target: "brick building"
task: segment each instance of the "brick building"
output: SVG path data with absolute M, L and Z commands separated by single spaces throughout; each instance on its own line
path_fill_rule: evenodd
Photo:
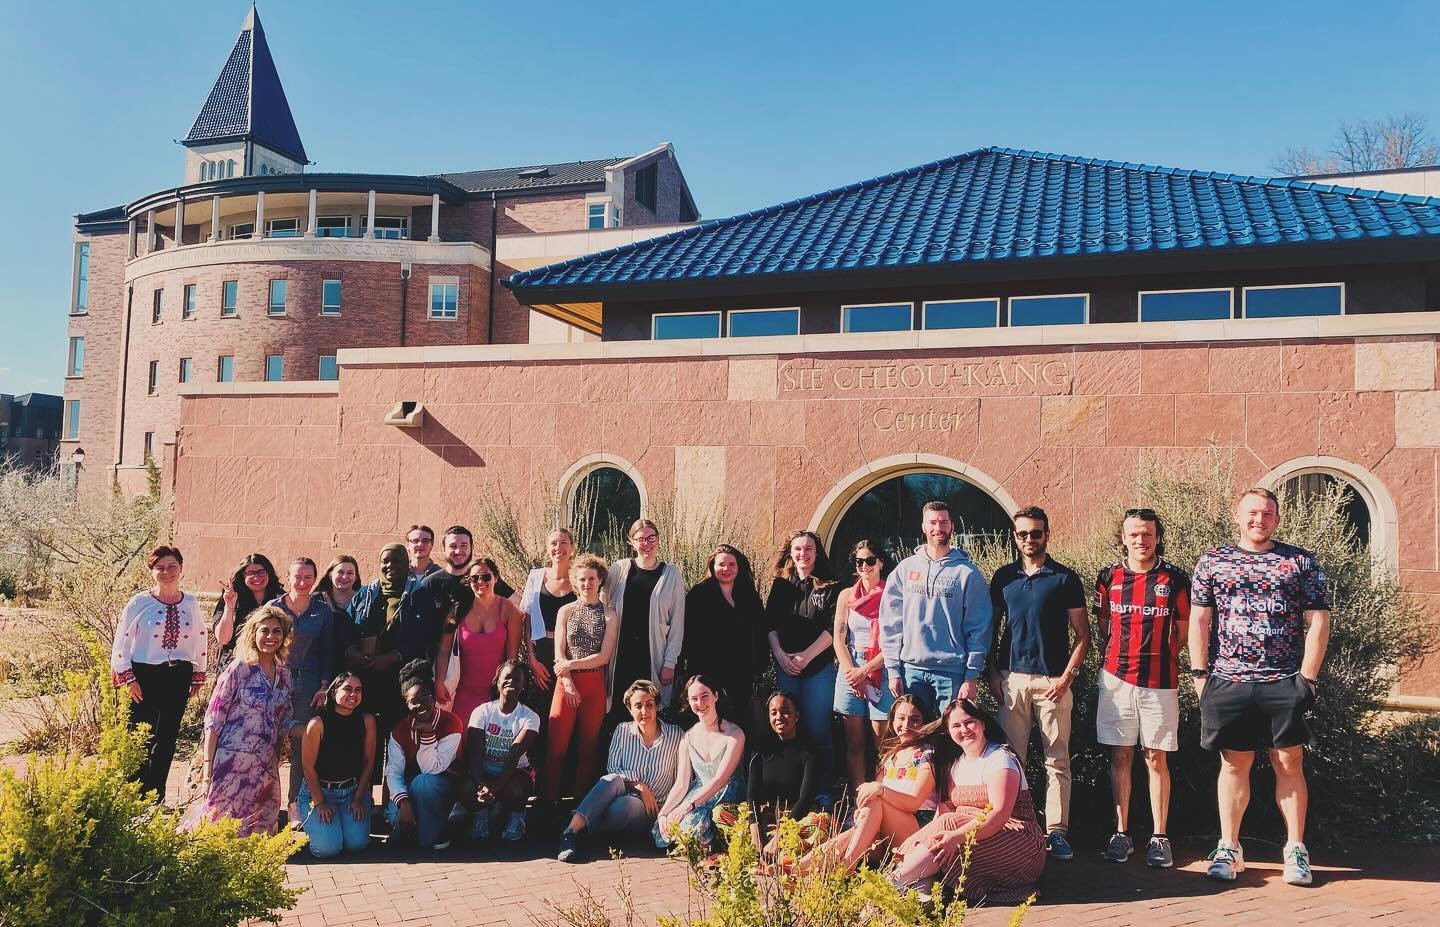
M 21 395 L 0 394 L 0 454 L 14 464 L 36 471 L 47 471 L 55 464 L 61 429 L 62 409 L 62 397 L 47 394 L 29 393 Z
M 76 216 L 61 464 L 72 473 L 75 449 L 86 452 L 78 477 L 86 490 L 117 481 L 128 490 L 143 489 L 146 458 L 171 468 L 181 390 L 200 384 L 334 380 L 337 351 L 346 348 L 583 341 L 599 338 L 598 316 L 584 309 L 543 314 L 520 304 L 496 279 L 517 271 L 630 242 L 694 222 L 699 215 L 669 143 L 631 157 L 421 176 L 313 172 L 256 12 L 253 8 L 185 140 L 184 182 L 119 206 Z

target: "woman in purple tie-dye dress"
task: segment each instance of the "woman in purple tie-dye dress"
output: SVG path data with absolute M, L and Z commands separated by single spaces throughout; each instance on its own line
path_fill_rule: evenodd
M 278 768 L 279 755 L 291 727 L 291 680 L 284 663 L 291 632 L 290 618 L 279 607 L 267 606 L 253 612 L 237 635 L 235 658 L 220 674 L 205 716 L 204 779 L 207 790 L 201 818 L 234 817 L 241 822 L 240 835 L 277 831 L 281 796 Z

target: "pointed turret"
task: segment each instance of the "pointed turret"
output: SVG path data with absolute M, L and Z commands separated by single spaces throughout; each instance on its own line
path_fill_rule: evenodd
M 228 156 L 216 148 L 243 145 L 239 173 L 250 174 L 299 170 L 308 160 L 270 51 L 257 10 L 252 6 L 232 49 L 202 108 L 183 142 L 202 162 L 214 155 Z M 266 159 L 256 148 L 280 157 Z

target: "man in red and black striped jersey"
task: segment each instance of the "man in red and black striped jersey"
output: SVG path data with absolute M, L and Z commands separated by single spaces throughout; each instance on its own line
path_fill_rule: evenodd
M 1185 571 L 1164 560 L 1164 527 L 1154 510 L 1142 508 L 1126 510 L 1117 534 L 1124 557 L 1098 573 L 1094 606 L 1104 650 L 1096 720 L 1098 742 L 1111 746 L 1111 781 L 1118 829 L 1107 845 L 1105 858 L 1124 863 L 1133 851 L 1133 842 L 1127 831 L 1135 744 L 1142 746 L 1149 776 L 1149 792 L 1155 830 L 1145 854 L 1147 865 L 1169 868 L 1174 863 L 1166 830 L 1171 782 L 1166 753 L 1178 749 L 1179 707 L 1178 699 L 1179 647 L 1186 641 L 1190 607 L 1190 578 Z

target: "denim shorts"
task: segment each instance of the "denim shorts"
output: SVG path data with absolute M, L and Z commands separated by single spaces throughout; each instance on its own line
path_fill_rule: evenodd
M 885 721 L 895 699 L 888 686 L 888 678 L 882 669 L 882 684 L 879 688 L 880 694 L 880 703 L 873 703 L 857 694 L 845 681 L 843 673 L 837 671 L 833 707 L 835 712 L 842 715 L 854 717 L 868 717 L 873 721 Z M 852 660 L 858 665 L 863 661 L 852 652 Z

